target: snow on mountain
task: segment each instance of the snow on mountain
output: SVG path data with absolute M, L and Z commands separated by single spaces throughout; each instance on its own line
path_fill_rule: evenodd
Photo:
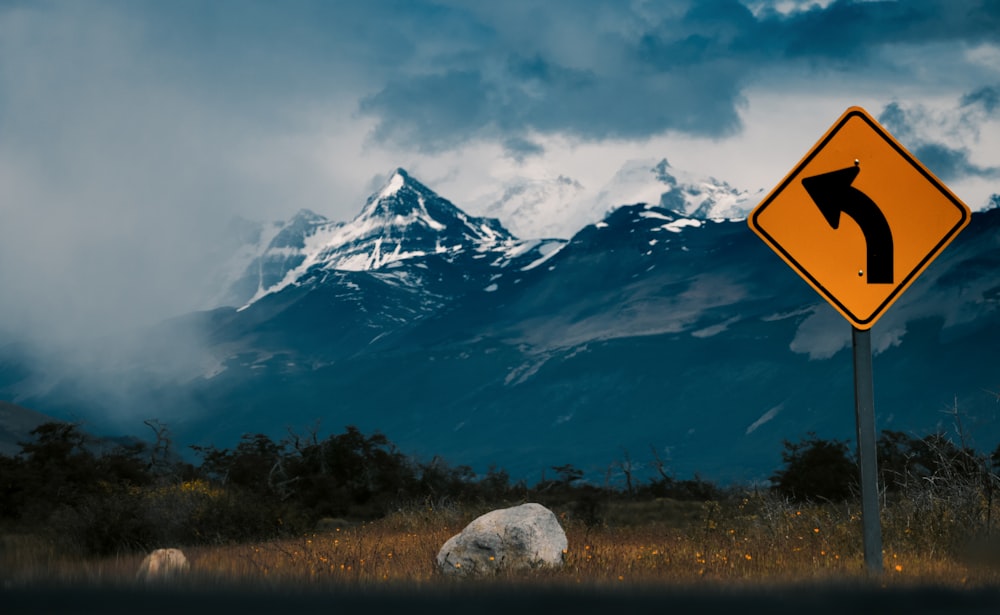
M 554 179 L 517 180 L 507 184 L 501 192 L 474 207 L 490 217 L 470 216 L 401 169 L 395 169 L 382 187 L 371 195 L 354 220 L 339 223 L 308 210 L 301 210 L 287 222 L 258 226 L 225 267 L 230 283 L 222 284 L 227 290 L 216 304 L 244 306 L 300 282 L 312 271 L 380 271 L 432 255 L 452 258 L 462 253 L 492 256 L 498 267 L 533 250 L 536 267 L 565 242 L 536 239 L 546 237 L 572 237 L 578 230 L 603 218 L 622 205 L 645 203 L 695 219 L 743 218 L 763 195 L 739 190 L 726 183 L 674 169 L 666 159 L 629 160 L 603 187 L 589 196 L 582 183 L 562 175 Z M 530 241 L 518 240 L 518 236 L 534 238 Z
M 596 199 L 600 203 L 609 206 L 634 203 L 651 203 L 695 218 L 706 219 L 743 219 L 764 196 L 764 191 L 752 192 L 737 189 L 713 177 L 704 177 L 674 168 L 664 158 L 658 161 L 650 159 L 629 161 L 623 166 L 609 183 L 601 190 Z
M 369 198 L 359 214 L 349 222 L 334 222 L 307 210 L 301 211 L 274 233 L 270 241 L 247 266 L 243 274 L 232 286 L 232 295 L 244 308 L 266 296 L 275 294 L 309 277 L 315 279 L 317 272 L 350 271 L 388 271 L 399 265 L 436 255 L 447 260 L 465 254 L 503 268 L 515 259 L 528 259 L 527 267 L 548 256 L 564 242 L 556 241 L 520 241 L 494 218 L 470 216 L 400 169 L 396 169 L 385 184 Z M 397 280 L 405 283 L 407 277 L 395 273 Z
M 714 255 L 713 243 L 728 245 L 746 226 L 698 219 L 651 204 L 619 206 L 599 222 L 581 229 L 551 263 L 557 272 L 544 281 L 545 292 L 538 296 L 521 297 L 521 292 L 508 298 L 505 310 L 512 314 L 509 335 L 544 354 L 560 348 L 570 348 L 589 343 L 622 338 L 697 331 L 719 322 L 701 323 L 700 319 L 707 312 L 741 301 L 747 293 L 737 276 L 718 273 L 711 275 L 699 274 L 699 263 Z M 610 255 L 604 259 L 594 255 Z
M 478 251 L 490 250 L 502 245 L 514 243 L 515 237 L 495 219 L 471 217 L 410 176 L 402 169 L 397 169 L 379 192 L 371 196 L 362 210 L 350 223 L 330 229 L 327 237 L 322 238 L 326 246 L 317 258 L 323 259 L 325 268 L 356 271 L 378 269 L 396 261 L 421 256 L 431 253 L 444 253 L 471 248 Z
M 496 192 L 472 205 L 503 221 L 506 226 L 522 237 L 570 237 L 583 227 L 600 220 L 617 207 L 641 203 L 655 205 L 699 219 L 743 219 L 765 195 L 763 191 L 752 192 L 738 189 L 723 181 L 676 169 L 665 159 L 633 159 L 625 163 L 609 181 L 595 191 L 577 180 L 561 175 L 553 179 L 531 179 L 519 178 L 509 182 Z

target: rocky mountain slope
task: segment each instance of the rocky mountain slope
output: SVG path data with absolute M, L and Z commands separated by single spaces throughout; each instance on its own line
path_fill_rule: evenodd
M 707 219 L 673 210 L 660 202 L 619 207 L 567 240 L 519 240 L 494 220 L 470 216 L 399 170 L 350 223 L 337 223 L 304 211 L 276 231 L 234 287 L 234 306 L 183 316 L 144 334 L 142 357 L 112 370 L 115 388 L 91 386 L 109 374 L 77 373 L 74 378 L 40 379 L 38 367 L 0 370 L 0 395 L 56 416 L 73 414 L 108 429 L 140 431 L 141 419 L 155 417 L 170 425 L 178 442 L 231 446 L 243 432 L 263 432 L 278 438 L 316 425 L 331 432 L 351 423 L 366 431 L 381 430 L 406 452 L 484 470 L 492 464 L 529 479 L 551 465 L 573 463 L 593 477 L 613 476 L 626 457 L 639 475 L 661 461 L 681 478 L 696 473 L 717 480 L 762 481 L 779 465 L 782 442 L 814 432 L 823 437 L 853 439 L 854 427 L 850 326 L 738 220 Z M 939 429 L 989 451 L 1000 442 L 1000 378 L 993 350 L 1000 331 L 1000 209 L 975 214 L 970 225 L 873 328 L 877 426 L 918 434 Z M 178 339 L 197 340 L 197 358 L 178 362 L 184 369 L 161 371 L 167 348 Z

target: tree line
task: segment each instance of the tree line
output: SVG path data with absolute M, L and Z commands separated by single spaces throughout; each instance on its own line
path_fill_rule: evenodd
M 152 444 L 135 439 L 113 444 L 95 441 L 76 424 L 52 422 L 38 426 L 16 456 L 0 456 L 0 530 L 41 534 L 83 554 L 105 554 L 154 548 L 168 544 L 214 544 L 262 539 L 313 531 L 323 519 L 369 520 L 414 503 L 440 505 L 444 502 L 501 505 L 532 500 L 560 507 L 585 523 L 601 523 L 601 506 L 610 500 L 667 498 L 708 502 L 734 496 L 743 486 L 724 488 L 700 478 L 677 479 L 658 458 L 648 465 L 657 471 L 651 478 L 637 479 L 630 456 L 613 464 L 624 481 L 599 485 L 584 480 L 584 472 L 571 465 L 553 466 L 550 475 L 530 486 L 496 467 L 479 476 L 468 466 L 454 466 L 439 458 L 421 462 L 401 453 L 385 434 L 365 434 L 353 426 L 322 439 L 314 432 L 277 441 L 263 434 L 246 434 L 233 448 L 191 447 L 200 459 L 198 465 L 179 459 L 166 427 L 155 421 L 148 421 L 156 436 Z M 912 498 L 918 493 L 953 507 L 981 501 L 991 510 L 1000 457 L 1000 446 L 990 457 L 956 444 L 938 433 L 920 438 L 895 431 L 883 431 L 878 446 L 881 487 L 887 493 Z M 844 502 L 857 496 L 857 467 L 847 442 L 821 439 L 811 434 L 799 441 L 785 441 L 781 465 L 765 488 L 781 497 L 796 501 Z

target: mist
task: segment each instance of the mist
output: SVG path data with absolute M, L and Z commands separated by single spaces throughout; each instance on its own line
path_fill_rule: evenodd
M 0 323 L 5 335 L 46 344 L 125 331 L 209 305 L 218 293 L 216 263 L 233 253 L 227 234 L 234 217 L 265 220 L 284 217 L 302 207 L 317 207 L 330 188 L 319 159 L 288 137 L 309 130 L 308 120 L 275 122 L 276 98 L 264 96 L 245 101 L 217 87 L 211 76 L 191 74 L 188 57 L 167 55 L 149 45 L 149 25 L 110 4 L 74 3 L 57 7 L 38 5 L 0 9 L 0 289 Z
M 191 376 L 211 361 L 203 338 L 196 328 L 179 329 L 171 337 L 156 336 L 151 328 L 166 318 L 211 307 L 220 282 L 218 267 L 235 248 L 231 225 L 236 216 L 257 218 L 284 210 L 273 202 L 281 191 L 285 207 L 295 208 L 301 191 L 277 189 L 254 161 L 262 149 L 280 152 L 276 134 L 250 129 L 258 110 L 235 113 L 203 87 L 187 87 L 180 76 L 142 45 L 139 25 L 102 5 L 75 3 L 54 11 L 35 6 L 0 9 L 0 353 L 27 367 L 31 375 L 9 391 L 16 399 L 30 399 L 58 387 L 75 388 L 74 394 L 103 400 L 110 422 L 149 418 L 150 404 L 141 397 L 160 383 Z

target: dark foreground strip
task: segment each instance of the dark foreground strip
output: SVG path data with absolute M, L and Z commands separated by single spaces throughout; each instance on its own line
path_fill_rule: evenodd
M 88 589 L 46 588 L 0 589 L 0 612 L 5 615 L 28 614 L 98 614 L 187 615 L 236 613 L 240 615 L 326 613 L 398 613 L 402 615 L 457 613 L 524 615 L 537 613 L 582 615 L 591 613 L 605 615 L 655 613 L 675 615 L 692 614 L 844 615 L 905 613 L 909 615 L 953 614 L 1000 615 L 1000 589 L 963 591 L 937 588 L 898 589 L 829 586 L 753 589 L 700 588 L 695 590 L 607 589 L 549 589 L 465 585 L 451 589 L 364 591 L 218 591 L 160 588 Z

